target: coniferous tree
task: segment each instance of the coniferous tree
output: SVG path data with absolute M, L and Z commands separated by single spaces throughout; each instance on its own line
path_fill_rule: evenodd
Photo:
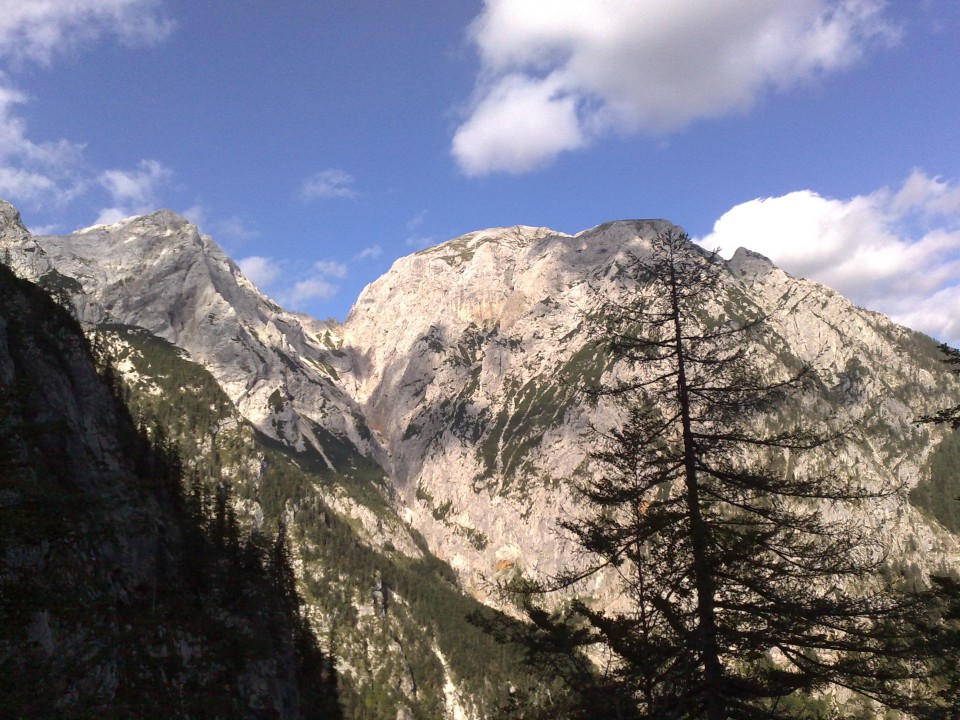
M 296 579 L 293 567 L 292 558 L 287 537 L 287 524 L 281 521 L 279 525 L 277 535 L 270 553 L 269 562 L 269 568 L 270 576 L 280 597 L 294 609 L 298 608 L 301 603 L 301 599 L 297 590 Z
M 239 525 L 234 506 L 232 485 L 226 481 L 221 481 L 216 486 L 214 498 L 213 520 L 211 529 L 212 539 L 215 545 L 220 548 L 225 548 L 235 554 L 239 554 L 240 546 L 240 532 Z
M 960 429 L 960 405 L 942 409 L 933 414 L 922 417 L 919 422 L 945 424 L 950 424 L 954 430 Z M 943 342 L 939 347 L 945 356 L 944 360 L 947 364 L 955 366 L 954 372 L 960 373 L 960 349 L 954 348 Z
M 796 362 L 792 370 L 757 353 L 771 330 L 763 314 L 741 306 L 726 311 L 740 320 L 717 320 L 710 303 L 730 302 L 722 261 L 692 245 L 685 234 L 667 231 L 651 242 L 650 254 L 623 268 L 621 293 L 603 306 L 597 333 L 615 361 L 633 369 L 630 378 L 590 389 L 599 396 L 608 396 L 623 408 L 625 422 L 609 433 L 596 457 L 602 472 L 576 487 L 590 512 L 564 524 L 592 560 L 559 578 L 567 586 L 603 570 L 617 574 L 626 606 L 605 613 L 581 604 L 599 643 L 614 655 L 614 678 L 633 693 L 638 718 L 717 720 L 795 717 L 806 696 L 837 684 L 893 707 L 909 707 L 901 685 L 917 673 L 909 641 L 888 629 L 904 626 L 891 620 L 907 613 L 910 603 L 879 587 L 875 574 L 883 557 L 880 546 L 855 519 L 856 508 L 894 490 L 871 488 L 809 458 L 809 450 L 835 451 L 842 446 L 843 434 L 826 422 L 798 422 L 799 410 L 817 412 L 809 390 L 817 383 L 813 370 Z
M 930 600 L 930 611 L 923 622 L 918 624 L 917 631 L 930 645 L 931 671 L 936 692 L 936 703 L 920 717 L 933 719 L 960 720 L 960 581 L 954 576 L 942 574 L 930 576 L 931 586 L 928 596 Z M 955 432 L 960 431 L 960 404 L 920 418 L 920 423 L 949 424 Z M 960 373 L 960 350 L 941 343 L 940 348 L 945 355 L 944 362 L 955 367 L 953 372 Z

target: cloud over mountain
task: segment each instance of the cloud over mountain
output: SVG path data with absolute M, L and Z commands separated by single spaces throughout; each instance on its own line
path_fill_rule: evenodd
M 897 321 L 954 344 L 960 343 L 960 181 L 932 177 L 918 168 L 897 188 L 884 188 L 845 200 L 826 198 L 808 189 L 777 197 L 755 199 L 735 206 L 717 221 L 712 232 L 700 241 L 705 247 L 721 247 L 726 255 L 740 246 L 762 253 L 791 274 L 811 278 L 834 288 L 861 305 L 884 312 Z
M 110 195 L 113 206 L 101 210 L 96 224 L 109 224 L 132 215 L 150 213 L 159 203 L 159 191 L 173 180 L 173 171 L 156 160 L 141 160 L 134 170 L 111 169 L 102 172 L 98 177 L 98 182 Z
M 852 65 L 874 42 L 891 42 L 898 32 L 883 16 L 883 0 L 729 0 L 709 3 L 687 0 L 555 0 L 547 12 L 538 0 L 488 0 L 470 28 L 470 38 L 480 54 L 481 70 L 469 114 L 453 138 L 452 153 L 464 174 L 476 176 L 497 172 L 525 173 L 547 163 L 563 151 L 579 149 L 596 137 L 609 133 L 667 133 L 698 119 L 746 110 L 768 90 L 779 89 Z

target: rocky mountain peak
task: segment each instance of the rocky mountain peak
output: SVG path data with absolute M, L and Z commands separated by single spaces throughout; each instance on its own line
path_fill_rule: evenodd
M 149 228 L 160 230 L 161 234 L 166 230 L 177 230 L 191 224 L 188 220 L 171 210 L 167 209 L 161 209 L 148 214 L 130 216 L 112 223 L 98 224 L 77 230 L 77 234 L 92 232 L 102 229 L 124 227 Z
M 21 238 L 29 234 L 27 229 L 22 222 L 19 211 L 12 205 L 0 198 L 0 237 Z
M 737 249 L 732 257 L 727 264 L 728 268 L 735 276 L 755 278 L 760 277 L 776 269 L 772 261 L 768 258 L 756 252 L 741 247 Z
M 0 244 L 10 253 L 12 266 L 20 275 L 68 295 L 80 320 L 89 328 L 103 324 L 139 326 L 185 350 L 191 359 L 205 366 L 246 416 L 263 432 L 300 449 L 311 447 L 324 454 L 324 442 L 317 436 L 325 432 L 366 448 L 355 409 L 336 383 L 337 367 L 343 362 L 327 324 L 284 311 L 255 288 L 210 236 L 202 235 L 196 226 L 168 209 L 147 215 L 130 217 L 113 224 L 92 226 L 65 236 L 32 236 L 27 233 L 0 235 Z

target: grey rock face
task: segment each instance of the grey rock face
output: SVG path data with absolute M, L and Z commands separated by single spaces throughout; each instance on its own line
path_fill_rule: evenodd
M 2 243 L 11 255 L 13 268 L 23 277 L 46 284 L 65 277 L 78 317 L 88 328 L 105 322 L 140 326 L 188 351 L 190 358 L 208 368 L 243 414 L 266 434 L 302 450 L 309 445 L 322 454 L 333 468 L 330 446 L 344 443 L 371 452 L 364 423 L 353 400 L 343 393 L 336 380 L 343 361 L 336 328 L 305 316 L 286 312 L 257 290 L 209 236 L 200 235 L 196 227 L 170 211 L 162 210 L 147 216 L 130 218 L 112 225 L 91 227 L 66 236 L 30 236 L 10 213 Z
M 25 236 L 29 233 L 23 224 L 18 210 L 4 200 L 0 199 L 0 236 L 13 239 L 20 238 Z
M 745 277 L 757 277 L 771 272 L 776 269 L 772 262 L 769 259 L 762 255 L 744 248 L 738 248 L 728 263 L 728 267 L 734 276 Z
M 365 289 L 344 325 L 344 345 L 356 362 L 347 388 L 365 410 L 369 423 L 387 451 L 387 469 L 406 504 L 406 516 L 427 538 L 432 549 L 453 564 L 478 596 L 506 571 L 548 576 L 570 561 L 571 549 L 556 530 L 560 518 L 579 511 L 568 490 L 568 480 L 594 471 L 588 454 L 599 438 L 593 428 L 611 428 L 618 422 L 618 410 L 606 403 L 592 403 L 576 389 L 582 382 L 627 376 L 628 368 L 608 366 L 586 321 L 602 297 L 617 297 L 624 267 L 647 252 L 650 238 L 673 226 L 663 221 L 612 222 L 570 237 L 541 228 L 502 228 L 473 233 L 397 261 L 389 272 Z M 727 265 L 729 272 L 721 296 L 703 300 L 706 313 L 724 323 L 744 314 L 768 316 L 774 331 L 768 347 L 751 349 L 772 369 L 791 361 L 807 362 L 821 370 L 824 402 L 836 404 L 839 419 L 856 424 L 837 471 L 855 473 L 873 483 L 903 482 L 908 488 L 922 480 L 926 456 L 942 437 L 942 430 L 915 426 L 914 418 L 958 393 L 957 382 L 946 372 L 931 342 L 877 314 L 859 309 L 828 288 L 789 276 L 764 257 L 741 248 Z M 956 555 L 957 539 L 928 523 L 901 497 L 868 509 L 864 521 L 884 528 L 893 545 L 922 548 L 912 558 L 936 564 Z

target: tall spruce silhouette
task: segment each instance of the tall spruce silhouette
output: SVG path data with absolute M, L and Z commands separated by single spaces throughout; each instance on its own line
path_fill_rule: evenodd
M 911 706 L 904 687 L 919 673 L 909 641 L 898 629 L 913 604 L 880 585 L 876 575 L 884 557 L 878 541 L 856 519 L 855 508 L 899 489 L 867 486 L 821 459 L 843 449 L 844 431 L 831 417 L 810 418 L 820 409 L 811 392 L 818 382 L 813 369 L 798 362 L 774 361 L 762 349 L 772 330 L 766 316 L 743 303 L 734 308 L 723 260 L 694 246 L 683 232 L 669 231 L 652 240 L 649 254 L 634 258 L 621 269 L 620 288 L 595 317 L 598 338 L 614 362 L 633 371 L 585 390 L 620 405 L 624 422 L 604 436 L 595 457 L 601 472 L 576 488 L 588 512 L 564 523 L 590 561 L 561 575 L 559 585 L 569 587 L 601 571 L 615 571 L 624 601 L 617 610 L 603 611 L 580 605 L 600 644 L 613 655 L 612 677 L 633 695 L 637 718 L 729 720 L 796 717 L 811 695 L 834 684 L 899 709 Z

